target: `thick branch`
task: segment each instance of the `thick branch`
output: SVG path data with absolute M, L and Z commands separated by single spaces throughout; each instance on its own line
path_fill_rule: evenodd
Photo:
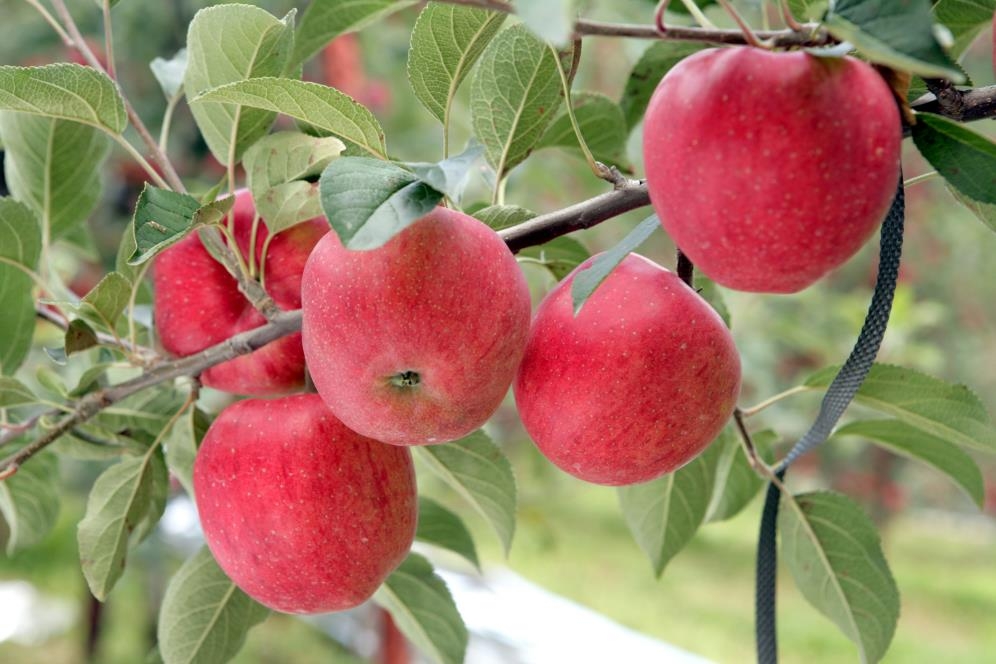
M 591 227 L 630 210 L 650 205 L 646 184 L 642 181 L 626 180 L 617 185 L 617 189 L 557 211 L 538 216 L 522 224 L 498 232 L 514 254 L 529 246 L 541 244 L 566 234 Z
M 949 84 L 935 81 L 931 82 L 933 94 L 928 94 L 915 101 L 912 105 L 913 110 L 920 112 L 927 112 L 939 114 L 961 122 L 967 122 L 996 117 L 996 85 L 964 90 L 958 90 Z
M 195 376 L 215 365 L 253 351 L 275 340 L 299 330 L 301 325 L 301 311 L 283 312 L 268 324 L 237 335 L 200 353 L 176 360 L 165 362 L 135 378 L 116 385 L 97 390 L 85 396 L 76 403 L 74 411 L 57 420 L 56 424 L 31 443 L 0 461 L 0 477 L 7 476 L 26 460 L 43 449 L 76 426 L 90 419 L 104 409 L 134 394 L 164 382 L 185 376 Z M 21 431 L 12 431 L 0 437 L 0 445 L 19 435 Z M 55 409 L 38 417 L 49 419 L 58 417 L 63 411 Z

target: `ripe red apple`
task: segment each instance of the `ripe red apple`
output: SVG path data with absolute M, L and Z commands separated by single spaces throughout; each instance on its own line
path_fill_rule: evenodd
M 404 559 L 413 541 L 417 516 L 416 484 L 410 451 L 365 438 L 343 426 L 332 414 L 316 394 L 305 394 L 269 400 L 247 399 L 227 407 L 211 425 L 196 456 L 193 473 L 194 490 L 205 539 L 220 567 L 245 593 L 274 610 L 290 613 L 315 613 L 348 609 L 364 602 Z
M 376 250 L 347 251 L 333 232 L 320 241 L 306 264 L 302 284 L 303 335 L 305 354 L 315 387 L 338 418 L 359 433 L 391 444 L 418 445 L 456 440 L 482 425 L 495 411 L 507 391 L 523 353 L 530 317 L 530 299 L 526 281 L 513 255 L 492 229 L 463 213 L 440 207 L 412 224 Z
M 651 200 L 665 230 L 701 271 L 724 286 L 744 291 L 786 293 L 802 290 L 850 258 L 874 232 L 887 212 L 898 183 L 902 123 L 891 91 L 871 66 L 852 58 L 817 57 L 804 52 L 776 53 L 748 46 L 699 51 L 681 62 L 662 79 L 646 110 L 643 141 L 646 175 Z
M 153 273 L 155 323 L 163 347 L 171 354 L 185 356 L 199 352 L 236 334 L 263 325 L 265 321 L 240 292 L 236 280 L 204 249 L 198 234 L 194 233 L 156 257 Z M 284 394 L 304 385 L 305 365 L 300 334 L 293 334 L 277 340 L 251 353 L 212 367 L 200 375 L 204 385 L 237 394 L 256 395 Z M 265 289 L 279 307 L 286 310 L 299 309 L 301 304 L 300 289 L 301 277 L 307 257 L 319 240 L 330 229 L 326 220 L 317 217 L 277 234 L 270 243 L 265 262 Z M 234 234 L 243 258 L 248 256 L 254 209 L 251 194 L 246 190 L 237 191 L 234 207 Z M 258 265 L 267 235 L 266 225 L 261 222 L 258 227 L 255 254 Z
M 610 274 L 574 317 L 570 288 L 576 273 L 589 268 L 594 258 L 583 263 L 546 296 L 535 314 L 526 351 L 513 388 L 522 423 L 543 454 L 558 467 L 583 480 L 604 485 L 624 485 L 648 481 L 678 468 L 696 457 L 717 435 L 733 412 L 740 389 L 740 361 L 731 334 L 717 313 L 701 297 L 674 274 L 642 256 L 631 254 Z

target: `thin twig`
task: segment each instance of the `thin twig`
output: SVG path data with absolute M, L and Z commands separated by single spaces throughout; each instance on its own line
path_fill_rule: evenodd
M 747 428 L 743 420 L 742 411 L 738 408 L 734 410 L 733 417 L 745 455 L 752 469 L 761 476 L 773 482 L 777 482 L 777 478 L 774 471 L 761 459 L 753 442 L 752 437 Z
M 25 2 L 37 10 L 43 18 L 53 29 L 67 47 L 73 48 L 74 44 L 72 39 L 58 22 L 46 8 L 37 0 L 25 0 Z
M 186 189 L 168 158 L 158 145 L 126 96 L 122 94 L 125 109 L 131 124 L 147 147 L 152 158 L 162 171 L 169 187 L 180 193 L 185 193 Z M 85 41 L 63 0 L 52 0 L 53 5 L 72 40 L 73 47 L 82 55 L 89 65 L 106 74 L 108 73 Z M 116 86 L 120 89 L 118 82 L 112 77 Z
M 752 407 L 745 408 L 738 410 L 743 418 L 751 417 L 786 398 L 809 391 L 812 389 L 805 386 L 800 385 L 793 387 L 766 399 Z
M 110 10 L 110 0 L 103 0 L 102 5 L 103 26 L 105 41 L 105 51 L 108 74 L 113 80 L 117 80 L 115 56 L 114 49 L 112 24 Z

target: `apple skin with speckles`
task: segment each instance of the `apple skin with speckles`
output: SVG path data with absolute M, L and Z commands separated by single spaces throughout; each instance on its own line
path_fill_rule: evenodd
M 512 253 L 492 229 L 466 214 L 439 206 L 374 250 L 347 250 L 333 232 L 320 241 L 306 264 L 302 285 L 302 328 L 305 356 L 314 385 L 334 413 L 349 427 L 376 440 L 398 445 L 424 445 L 456 440 L 478 428 L 493 414 L 507 392 L 523 353 L 530 320 L 530 296 L 525 278 Z
M 156 257 L 153 270 L 154 318 L 159 338 L 166 352 L 181 357 L 197 353 L 234 335 L 261 326 L 266 322 L 239 290 L 237 282 L 205 249 L 197 233 L 193 233 Z M 274 341 L 255 351 L 209 368 L 200 376 L 204 385 L 231 393 L 258 396 L 287 394 L 303 387 L 305 380 L 305 364 L 300 334 L 296 333 Z M 265 261 L 265 289 L 282 310 L 300 309 L 300 284 L 305 262 L 313 247 L 330 229 L 325 218 L 315 218 L 279 233 L 270 242 Z M 244 259 L 248 254 L 255 208 L 249 190 L 239 190 L 234 205 L 234 236 Z M 264 222 L 259 222 L 255 247 L 257 266 L 263 254 L 263 246 L 268 234 Z
M 852 58 L 817 57 L 804 52 L 776 53 L 749 46 L 703 50 L 685 59 L 666 74 L 653 94 L 645 115 L 643 150 L 650 198 L 666 232 L 701 271 L 721 285 L 742 291 L 788 293 L 804 289 L 850 258 L 869 239 L 883 219 L 895 194 L 899 175 L 901 121 L 891 90 L 870 65 Z
M 246 593 L 269 608 L 282 612 L 304 614 L 344 610 L 362 604 L 404 559 L 413 541 L 417 518 L 416 482 L 410 450 L 385 444 L 360 436 L 338 421 L 315 393 L 266 400 L 247 399 L 228 406 L 212 423 L 198 451 L 193 470 L 194 493 L 206 541 L 219 566 Z
M 543 455 L 563 470 L 587 482 L 615 486 L 646 482 L 679 468 L 699 455 L 723 428 L 733 412 L 740 389 L 741 371 L 739 356 L 728 328 L 708 303 L 670 271 L 637 254 L 630 254 L 605 280 L 574 316 L 570 289 L 576 273 L 589 268 L 594 257 L 581 264 L 546 296 L 535 314 L 525 354 L 513 387 L 521 421 Z

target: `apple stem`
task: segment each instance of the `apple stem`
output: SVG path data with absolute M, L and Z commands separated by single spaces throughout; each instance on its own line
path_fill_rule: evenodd
M 783 19 L 786 25 L 792 30 L 800 33 L 805 31 L 805 29 L 794 16 L 787 0 L 779 0 L 779 6 L 780 4 Z
M 654 27 L 660 35 L 665 35 L 668 31 L 668 27 L 664 22 L 664 16 L 667 8 L 671 0 L 660 0 L 655 10 L 654 17 Z
M 720 4 L 735 22 L 743 34 L 747 44 L 751 46 L 770 50 L 771 46 L 770 43 L 766 43 L 761 41 L 739 13 L 728 0 L 718 0 Z
M 679 278 L 690 287 L 694 288 L 693 284 L 694 266 L 691 260 L 678 248 L 677 253 L 676 272 Z
M 733 417 L 745 455 L 751 467 L 757 474 L 781 487 L 782 485 L 776 476 L 774 471 L 761 459 L 753 442 L 752 437 L 743 420 L 743 413 L 738 407 L 733 412 Z

